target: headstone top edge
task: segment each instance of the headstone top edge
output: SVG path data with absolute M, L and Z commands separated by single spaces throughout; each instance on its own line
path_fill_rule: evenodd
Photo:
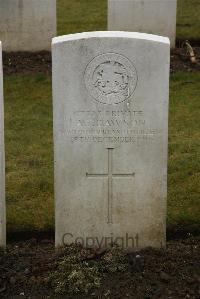
M 155 35 L 144 33 L 135 32 L 119 31 L 95 31 L 93 32 L 85 32 L 72 34 L 55 37 L 52 40 L 52 46 L 53 46 L 60 43 L 85 39 L 96 38 L 121 38 L 138 39 L 143 40 L 152 41 L 164 44 L 170 45 L 170 41 L 168 37 L 166 37 Z

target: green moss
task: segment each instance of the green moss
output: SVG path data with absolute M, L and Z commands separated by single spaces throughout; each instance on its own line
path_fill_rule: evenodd
M 55 293 L 62 294 L 68 293 L 72 294 L 81 293 L 86 293 L 86 294 L 94 288 L 100 287 L 101 277 L 96 264 L 92 265 L 86 262 L 79 263 L 73 264 L 68 264 L 64 259 L 59 265 L 58 270 L 50 275 L 49 280 L 54 288 L 55 289 Z
M 101 284 L 103 278 L 106 273 L 111 273 L 122 272 L 128 269 L 128 264 L 127 259 L 124 253 L 117 247 L 113 247 L 109 250 L 105 251 L 105 253 L 102 257 L 94 254 L 96 253 L 91 249 L 84 249 L 78 246 L 74 245 L 70 245 L 65 248 L 65 251 L 63 256 L 57 264 L 56 270 L 49 275 L 48 282 L 54 289 L 55 293 L 62 294 L 74 294 L 83 293 L 87 294 L 93 290 L 99 288 Z

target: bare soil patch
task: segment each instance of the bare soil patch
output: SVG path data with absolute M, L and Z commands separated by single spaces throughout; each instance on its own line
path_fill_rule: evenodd
M 25 74 L 51 74 L 51 53 L 43 51 L 43 52 L 34 53 L 26 52 L 7 53 L 3 53 L 4 74 L 14 74 L 18 73 Z M 196 71 L 200 71 L 200 47 L 194 47 L 193 49 L 195 53 L 197 59 L 197 63 L 192 63 L 186 49 L 180 48 L 173 49 L 171 52 L 171 66 L 170 68 L 171 72 L 182 71 L 186 71 L 191 72 Z
M 168 241 L 166 249 L 157 250 L 149 248 L 135 253 L 126 253 L 121 261 L 118 261 L 117 267 L 112 272 L 101 269 L 102 259 L 105 259 L 105 254 L 110 254 L 103 252 L 99 253 L 92 251 L 85 251 L 81 246 L 77 252 L 81 258 L 79 264 L 91 262 L 97 266 L 102 273 L 102 280 L 99 288 L 94 288 L 87 294 L 82 293 L 57 295 L 48 281 L 49 274 L 57 269 L 58 263 L 65 255 L 69 260 L 71 253 L 69 246 L 64 253 L 54 251 L 54 241 L 50 239 L 37 240 L 36 238 L 23 242 L 13 243 L 7 247 L 7 252 L 0 252 L 0 298 L 68 298 L 118 298 L 122 299 L 127 298 L 172 298 L 176 299 L 181 298 L 200 298 L 200 236 L 194 236 L 190 235 L 188 238 Z M 111 266 L 116 265 L 112 261 Z M 114 260 L 115 260 L 115 256 L 111 256 Z

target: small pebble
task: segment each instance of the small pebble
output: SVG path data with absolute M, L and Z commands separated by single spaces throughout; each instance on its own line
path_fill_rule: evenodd
M 30 271 L 27 267 L 24 272 L 26 275 L 30 273 Z
M 16 281 L 17 280 L 13 277 L 11 277 L 10 280 L 10 284 L 14 285 Z
M 162 271 L 160 274 L 161 281 L 165 282 L 169 282 L 170 278 L 170 276 L 166 273 Z

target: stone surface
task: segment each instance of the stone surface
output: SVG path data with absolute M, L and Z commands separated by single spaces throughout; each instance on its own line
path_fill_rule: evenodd
M 139 32 L 143 32 L 147 33 L 160 35 L 169 37 L 171 42 L 171 47 L 175 47 L 176 27 L 176 16 L 177 0 L 108 0 L 108 30 L 119 30 Z
M 56 36 L 56 0 L 0 0 L 0 39 L 2 42 L 4 51 L 33 51 L 50 50 L 51 46 L 51 41 L 52 37 Z
M 113 241 L 126 248 L 134 249 L 150 246 L 158 247 L 165 246 L 165 229 L 167 182 L 167 157 L 169 66 L 170 54 L 169 39 L 153 35 L 123 32 L 91 32 L 54 38 L 52 46 L 53 62 L 53 89 L 54 123 L 55 177 L 56 223 L 56 246 L 78 241 L 85 246 L 92 245 L 100 247 L 107 246 Z
M 6 244 L 6 225 L 5 196 L 5 165 L 4 146 L 4 114 L 3 93 L 3 81 L 2 60 L 2 46 L 0 41 L 0 247 L 4 247 Z

